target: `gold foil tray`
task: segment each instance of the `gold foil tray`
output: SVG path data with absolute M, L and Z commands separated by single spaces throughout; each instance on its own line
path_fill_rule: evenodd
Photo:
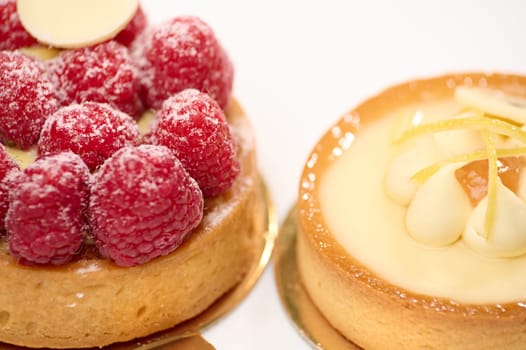
M 300 334 L 313 348 L 327 350 L 360 350 L 362 349 L 348 340 L 332 327 L 315 306 L 301 283 L 296 261 L 296 238 L 298 228 L 296 214 L 296 207 L 294 206 L 288 214 L 281 228 L 276 243 L 273 260 L 276 284 L 281 301 L 289 317 L 293 322 Z

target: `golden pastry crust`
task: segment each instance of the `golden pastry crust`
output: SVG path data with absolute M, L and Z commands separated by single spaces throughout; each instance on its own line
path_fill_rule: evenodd
M 262 198 L 256 162 L 255 147 L 250 124 L 239 104 L 232 100 L 227 111 L 227 117 L 238 146 L 238 151 L 242 172 L 231 189 L 218 197 L 205 201 L 205 213 L 203 221 L 182 246 L 173 253 L 142 265 L 130 268 L 121 268 L 107 260 L 99 258 L 84 258 L 61 267 L 25 267 L 18 264 L 7 254 L 5 243 L 0 241 L 0 274 L 2 281 L 0 291 L 0 341 L 28 347 L 77 348 L 101 346 L 144 336 L 169 328 L 202 312 L 221 296 L 234 287 L 244 276 L 252 264 L 260 239 L 255 230 L 262 225 L 262 215 L 254 215 L 254 210 L 261 210 Z
M 472 305 L 459 303 L 445 298 L 438 298 L 414 293 L 391 284 L 378 276 L 347 253 L 327 228 L 320 207 L 316 183 L 334 158 L 330 154 L 339 141 L 328 132 L 313 150 L 302 175 L 298 201 L 298 266 L 303 284 L 316 305 L 332 325 L 349 339 L 368 350 L 379 349 L 526 349 L 526 301 L 503 304 Z M 347 132 L 358 133 L 358 129 L 379 118 L 398 106 L 428 99 L 452 97 L 455 85 L 480 84 L 511 91 L 517 94 L 526 95 L 526 77 L 496 74 L 460 74 L 419 81 L 414 81 L 393 87 L 366 101 L 344 117 L 336 124 L 343 134 Z

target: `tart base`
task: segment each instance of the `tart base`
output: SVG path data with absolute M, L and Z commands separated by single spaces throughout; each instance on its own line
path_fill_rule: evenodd
M 312 301 L 334 328 L 354 343 L 366 350 L 405 349 L 447 349 L 456 350 L 509 349 L 524 350 L 526 346 L 526 326 L 525 322 L 515 318 L 472 317 L 443 310 L 422 307 L 400 293 L 397 298 L 382 292 L 375 288 L 355 280 L 347 274 L 337 270 L 327 262 L 306 236 L 299 229 L 297 239 L 298 267 L 302 282 Z

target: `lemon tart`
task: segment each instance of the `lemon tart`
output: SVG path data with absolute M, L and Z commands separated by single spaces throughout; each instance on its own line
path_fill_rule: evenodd
M 408 82 L 386 90 L 364 102 L 343 117 L 321 138 L 306 162 L 299 186 L 297 262 L 302 282 L 313 301 L 332 326 L 352 342 L 366 349 L 525 349 L 526 339 L 526 263 L 523 216 L 524 198 L 524 113 L 526 90 L 526 77 L 498 74 L 458 74 Z

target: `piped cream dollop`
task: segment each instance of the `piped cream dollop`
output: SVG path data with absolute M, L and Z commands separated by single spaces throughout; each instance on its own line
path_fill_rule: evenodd
M 505 187 L 499 178 L 497 165 L 499 156 L 517 156 L 526 154 L 526 133 L 524 124 L 526 120 L 526 99 L 508 95 L 498 90 L 464 87 L 458 87 L 455 93 L 455 101 L 467 108 L 453 116 L 443 116 L 431 121 L 419 119 L 419 123 L 413 123 L 403 131 L 397 130 L 398 138 L 393 143 L 393 147 L 401 149 L 388 165 L 384 182 L 386 195 L 400 205 L 406 207 L 405 226 L 409 235 L 418 242 L 433 247 L 451 245 L 460 239 L 475 251 L 487 257 L 508 258 L 526 254 L 526 204 L 517 194 Z M 480 174 L 466 174 L 475 178 L 466 182 L 471 186 L 487 186 L 487 195 L 482 201 L 473 203 L 468 195 L 469 189 L 455 175 L 455 170 L 471 161 L 488 159 L 486 184 L 478 184 Z
M 416 240 L 421 243 L 433 246 L 443 246 L 453 243 L 459 239 L 463 231 L 471 210 L 470 202 L 464 191 L 453 174 L 459 165 L 450 165 L 443 168 L 436 173 L 418 189 L 413 199 L 408 206 L 406 214 L 406 227 L 410 235 Z
M 492 257 L 507 258 L 519 256 L 526 253 L 526 203 L 513 192 L 503 185 L 502 181 L 497 176 L 497 187 L 495 213 L 492 227 L 490 232 L 486 231 L 485 223 L 488 204 L 488 197 L 482 199 L 469 216 L 465 230 L 462 236 L 463 241 L 472 249 L 486 256 Z
M 460 155 L 460 154 L 471 153 L 484 147 L 484 144 L 479 132 L 475 130 L 453 130 L 449 131 L 438 132 L 432 135 L 437 146 L 440 151 L 442 157 L 447 158 Z
M 417 184 L 411 178 L 418 170 L 426 167 L 437 161 L 439 156 L 439 152 L 431 135 L 425 135 L 417 139 L 396 157 L 391 161 L 386 172 L 384 180 L 385 193 L 394 201 L 401 205 L 405 206 L 410 203 L 417 190 Z

